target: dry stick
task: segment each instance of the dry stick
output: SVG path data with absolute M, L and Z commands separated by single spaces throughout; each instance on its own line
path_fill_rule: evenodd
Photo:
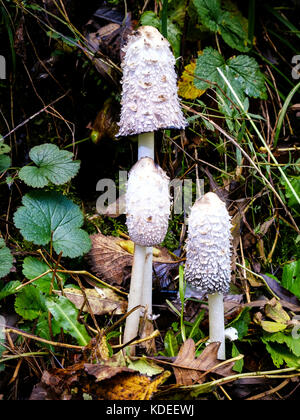
M 59 347 L 72 349 L 77 350 L 82 350 L 86 347 L 82 346 L 78 346 L 67 344 L 51 341 L 44 339 L 17 329 L 18 328 L 8 327 L 10 328 L 5 328 L 4 331 L 6 333 L 15 333 L 15 334 L 23 336 L 23 337 L 47 344 L 55 347 Z
M 244 150 L 234 138 L 232 137 L 224 130 L 217 124 L 212 120 L 211 120 L 201 113 L 198 112 L 194 110 L 187 106 L 183 105 L 184 108 L 198 115 L 201 115 L 203 119 L 207 120 L 209 122 L 221 133 L 241 151 L 241 152 L 251 164 L 263 179 L 268 187 L 269 187 L 276 196 L 288 215 L 298 234 L 300 234 L 300 230 L 293 217 L 282 200 L 282 199 L 279 194 L 265 176 L 259 168 L 251 158 Z
M 290 379 L 287 379 L 284 381 L 276 387 L 264 392 L 246 399 L 247 400 L 257 400 L 266 396 L 272 395 L 273 394 L 284 388 L 284 387 L 290 383 Z

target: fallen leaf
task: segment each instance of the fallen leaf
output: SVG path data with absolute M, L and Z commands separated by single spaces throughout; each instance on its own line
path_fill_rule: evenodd
M 63 295 L 75 305 L 77 309 L 81 309 L 85 312 L 89 312 L 87 305 L 85 303 L 85 298 L 84 294 L 85 293 L 92 311 L 94 315 L 100 315 L 109 314 L 120 315 L 126 313 L 127 309 L 127 302 L 124 298 L 120 296 L 111 289 L 107 288 L 85 289 L 84 288 L 84 293 L 79 289 L 67 288 L 63 290 Z M 54 291 L 55 294 L 62 295 L 62 291 Z
M 205 380 L 206 372 L 214 372 L 221 376 L 228 376 L 234 374 L 232 368 L 235 362 L 231 362 L 221 367 L 216 367 L 221 363 L 218 359 L 217 356 L 220 343 L 211 343 L 206 347 L 198 358 L 195 358 L 195 344 L 192 339 L 188 339 L 182 346 L 174 363 L 173 368 L 176 379 L 176 383 L 179 385 L 191 385 L 195 383 L 203 383 Z
M 152 380 L 148 376 L 135 373 L 125 373 L 117 375 L 110 379 L 101 382 L 101 387 L 93 387 L 88 391 L 96 392 L 98 399 L 107 400 L 149 400 L 161 384 L 167 380 L 171 373 L 167 371 Z
M 186 66 L 178 83 L 178 92 L 180 96 L 186 99 L 195 99 L 199 97 L 205 93 L 205 90 L 201 90 L 197 89 L 194 83 L 194 74 L 196 67 L 196 63 L 195 61 Z
M 110 284 L 121 286 L 126 276 L 130 274 L 133 261 L 132 246 L 130 245 L 131 241 L 125 241 L 115 237 L 102 235 L 101 233 L 91 236 L 92 248 L 87 257 L 91 266 L 92 271 L 103 280 Z M 155 271 L 162 266 L 166 265 L 171 267 L 177 264 L 169 253 L 166 248 L 155 248 L 153 259 L 154 267 Z M 156 274 L 159 278 L 160 276 L 157 271 Z M 126 242 L 126 246 L 123 244 Z
M 265 312 L 266 316 L 267 316 L 274 321 L 280 323 L 286 323 L 291 320 L 288 314 L 282 307 L 281 303 L 279 302 L 274 298 L 270 301 L 270 302 L 266 304 L 265 308 Z
M 109 379 L 123 372 L 134 372 L 133 370 L 125 367 L 109 366 L 104 366 L 100 364 L 85 364 L 84 367 L 85 371 L 90 375 L 95 377 L 96 378 L 96 382 L 101 382 L 101 381 Z

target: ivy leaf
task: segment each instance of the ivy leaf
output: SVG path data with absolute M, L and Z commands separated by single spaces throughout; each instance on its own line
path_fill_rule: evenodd
M 10 271 L 13 265 L 13 257 L 9 249 L 6 247 L 5 242 L 1 237 L 0 239 L 0 278 L 5 277 Z
M 19 177 L 28 185 L 35 188 L 42 188 L 50 184 L 50 182 L 56 185 L 63 185 L 77 175 L 80 167 L 80 161 L 73 161 L 73 154 L 67 151 L 61 150 L 55 145 L 51 144 L 42 144 L 44 145 L 37 146 L 31 149 L 29 155 L 31 159 L 37 166 L 27 166 L 22 168 L 19 173 Z
M 62 296 L 54 299 L 52 298 L 46 298 L 46 304 L 47 308 L 51 313 L 58 324 L 66 333 L 68 333 L 77 340 L 78 344 L 82 346 L 87 346 L 90 340 L 90 338 L 84 326 L 78 322 L 78 311 L 76 308 L 69 300 Z
M 46 311 L 45 302 L 45 298 L 43 294 L 33 285 L 28 285 L 21 290 L 18 294 L 15 301 L 15 309 L 16 313 L 26 320 L 32 321 L 40 317 L 42 313 Z
M 248 43 L 248 34 L 247 25 L 245 28 L 245 19 L 238 14 L 234 14 L 222 9 L 220 0 L 194 0 L 194 3 L 201 22 L 210 30 L 221 35 L 223 39 L 230 47 L 242 52 L 246 52 L 249 50 Z
M 75 258 L 83 255 L 89 251 L 91 246 L 91 242 L 88 234 L 80 228 L 83 224 L 83 216 L 80 208 L 64 196 L 55 192 L 34 191 L 22 197 L 23 206 L 18 209 L 14 216 L 14 222 L 16 227 L 21 230 L 23 237 L 28 241 L 32 242 L 37 245 L 48 245 L 52 239 L 53 247 L 57 254 L 62 253 L 66 257 Z
M 297 260 L 285 265 L 283 269 L 283 270 L 281 285 L 287 289 L 297 297 L 300 299 L 300 260 Z
M 26 257 L 23 262 L 23 274 L 28 280 L 32 280 L 37 277 L 38 277 L 49 270 L 49 266 L 44 262 L 34 257 Z M 49 273 L 34 282 L 34 284 L 42 293 L 49 294 L 50 287 L 52 282 L 53 274 Z M 65 282 L 67 277 L 64 273 L 62 273 L 57 273 L 56 276 L 59 276 L 63 286 Z M 57 282 L 57 278 L 55 278 L 53 286 L 54 290 L 58 290 L 59 288 Z

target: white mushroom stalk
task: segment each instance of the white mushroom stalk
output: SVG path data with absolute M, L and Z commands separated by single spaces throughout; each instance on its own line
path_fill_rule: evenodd
M 135 251 L 128 305 L 128 311 L 141 304 L 151 306 L 148 311 L 152 313 L 152 246 L 160 244 L 164 239 L 168 228 L 168 224 L 171 202 L 169 192 L 169 179 L 165 173 L 159 166 L 154 163 L 153 159 L 145 157 L 139 160 L 130 171 L 127 188 L 126 197 L 126 208 L 127 218 L 126 222 L 131 240 L 135 243 Z M 140 311 L 136 311 L 127 317 L 124 335 L 124 343 L 128 342 L 137 336 L 139 324 L 139 315 Z M 151 280 L 146 278 L 150 274 L 150 270 L 145 274 L 145 264 L 151 266 Z
M 230 218 L 224 202 L 214 193 L 208 193 L 194 203 L 189 218 L 188 236 L 186 248 L 187 252 L 185 271 L 186 281 L 192 289 L 205 291 L 208 295 L 209 311 L 209 324 L 210 342 L 220 342 L 220 346 L 218 356 L 219 360 L 225 360 L 225 338 L 224 315 L 224 308 L 223 295 L 228 293 L 231 277 L 231 227 Z
M 128 37 L 128 42 L 123 49 L 124 57 L 122 64 L 123 71 L 122 86 L 122 105 L 118 136 L 138 135 L 138 160 L 144 157 L 155 158 L 154 143 L 154 134 L 156 130 L 170 128 L 184 129 L 187 124 L 180 106 L 177 91 L 177 78 L 175 70 L 175 59 L 168 42 L 155 27 L 143 26 Z M 152 250 L 148 249 L 147 253 L 148 257 L 144 266 L 144 275 L 145 279 L 144 286 L 143 303 L 148 309 L 148 314 L 152 314 Z

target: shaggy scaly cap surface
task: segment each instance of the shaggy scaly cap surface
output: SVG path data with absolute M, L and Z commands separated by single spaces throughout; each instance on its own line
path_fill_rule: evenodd
M 231 278 L 231 227 L 230 218 L 224 202 L 214 193 L 208 193 L 194 203 L 189 217 L 189 221 L 187 245 L 187 256 L 185 270 L 185 274 L 187 282 L 192 288 L 205 291 L 209 294 L 219 292 L 224 294 L 228 292 Z
M 170 44 L 160 33 L 156 28 L 149 26 L 142 26 L 128 38 L 128 42 L 123 51 L 125 55 L 122 65 L 123 71 L 122 86 L 123 84 L 121 118 L 119 124 L 120 129 L 118 136 L 125 136 L 154 131 L 163 128 L 174 128 L 181 129 L 187 127 L 187 122 L 182 112 L 178 98 L 177 79 L 175 71 L 175 59 L 170 49 Z
M 164 171 L 150 158 L 145 157 L 141 159 L 134 165 L 129 174 L 126 196 L 127 226 L 131 240 L 137 244 L 143 246 L 152 246 L 160 244 L 164 240 L 168 227 L 168 222 L 170 211 L 169 179 Z

